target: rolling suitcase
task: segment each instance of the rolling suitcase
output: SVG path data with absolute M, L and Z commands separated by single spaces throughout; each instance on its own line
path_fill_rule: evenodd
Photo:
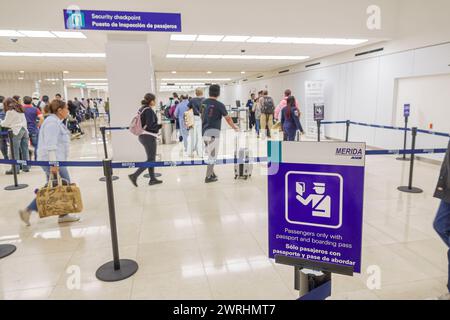
M 235 139 L 235 149 L 234 156 L 237 161 L 234 166 L 235 179 L 242 178 L 246 180 L 250 177 L 252 173 L 253 165 L 250 161 L 251 154 L 250 150 L 248 146 L 248 137 L 246 137 L 246 145 L 243 147 L 239 147 L 239 134 L 237 134 Z

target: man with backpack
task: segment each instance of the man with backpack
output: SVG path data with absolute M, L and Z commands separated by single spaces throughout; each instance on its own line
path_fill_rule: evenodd
M 189 103 L 187 95 L 182 95 L 181 97 L 181 101 L 177 106 L 174 113 L 174 116 L 177 120 L 179 124 L 180 133 L 182 137 L 182 140 L 184 148 L 184 153 L 187 153 L 188 149 L 188 141 L 189 129 L 186 125 L 185 118 L 185 113 L 189 110 L 188 105 Z
M 268 92 L 269 91 L 265 90 L 263 91 L 263 95 L 260 99 L 259 102 L 261 109 L 261 116 L 260 120 L 261 124 L 261 128 L 263 131 L 266 130 L 268 139 L 269 138 L 271 138 L 271 130 L 273 125 L 273 121 L 275 109 L 275 106 L 274 101 L 272 97 L 268 96 Z
M 196 97 L 191 99 L 188 104 L 188 108 L 193 111 L 194 117 L 194 124 L 193 131 L 194 132 L 190 133 L 189 151 L 192 157 L 195 150 L 198 156 L 203 156 L 202 129 L 202 121 L 201 116 L 204 107 L 203 102 L 205 100 L 202 88 L 197 88 L 195 91 Z

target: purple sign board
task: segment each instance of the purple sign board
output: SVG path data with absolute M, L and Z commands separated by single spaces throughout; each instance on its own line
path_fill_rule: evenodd
M 159 32 L 181 32 L 181 14 L 177 13 L 138 12 L 118 11 L 83 10 L 70 10 L 64 10 L 65 28 L 73 30 L 97 30 L 120 31 L 136 31 Z
M 410 104 L 404 104 L 404 117 L 409 117 L 410 115 Z
M 334 265 L 353 267 L 353 272 L 361 273 L 361 260 L 365 148 L 365 143 L 317 142 L 288 142 L 270 141 L 269 146 L 268 198 L 269 218 L 269 257 L 274 258 L 276 254 Z

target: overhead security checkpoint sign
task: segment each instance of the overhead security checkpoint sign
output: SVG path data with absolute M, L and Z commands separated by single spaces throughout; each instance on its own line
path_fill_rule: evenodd
M 65 28 L 73 30 L 97 30 L 120 31 L 136 31 L 159 32 L 181 32 L 181 14 L 177 13 L 140 12 L 118 11 L 84 10 L 76 10 L 64 9 Z
M 274 259 L 276 255 L 280 255 L 349 267 L 353 267 L 354 272 L 359 273 L 361 269 L 362 230 L 365 158 L 365 143 L 317 142 L 288 142 L 270 141 L 269 145 L 268 196 L 269 220 L 269 257 Z

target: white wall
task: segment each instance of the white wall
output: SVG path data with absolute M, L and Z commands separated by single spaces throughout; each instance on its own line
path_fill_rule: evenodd
M 401 88 L 401 100 L 417 101 L 428 108 L 434 108 L 430 103 L 430 91 L 433 86 L 435 96 L 440 91 L 448 91 L 447 77 L 437 77 L 432 81 L 425 84 L 423 80 L 414 81 L 410 84 L 401 78 L 420 77 L 426 75 L 450 75 L 450 43 L 374 57 L 361 60 L 347 62 L 308 71 L 304 71 L 266 79 L 244 82 L 231 86 L 225 86 L 222 100 L 228 105 L 238 99 L 243 100 L 247 99 L 250 90 L 260 90 L 266 87 L 276 100 L 281 99 L 284 89 L 290 88 L 304 106 L 304 82 L 308 80 L 321 80 L 325 81 L 326 120 L 349 120 L 377 124 L 402 126 L 404 121 L 396 116 L 397 92 Z M 370 145 L 382 148 L 400 148 L 402 144 L 402 132 L 356 126 L 352 126 L 350 132 L 350 141 L 363 141 Z M 445 106 L 430 113 L 427 119 L 438 123 L 436 119 L 450 119 L 449 97 L 441 93 L 437 103 Z M 432 135 L 418 141 L 418 147 L 446 147 L 446 140 Z M 335 138 L 344 138 L 344 126 L 334 125 L 325 127 L 325 135 Z M 413 123 L 418 123 L 423 127 L 426 123 L 420 122 L 420 113 L 413 113 L 411 119 Z M 443 131 L 450 131 L 450 127 L 441 127 Z
M 395 110 L 395 116 L 397 123 L 403 122 L 403 105 L 407 103 L 411 104 L 411 126 L 415 126 L 422 128 L 440 132 L 450 132 L 450 123 L 449 119 L 450 111 L 450 74 L 443 75 L 407 78 L 398 80 L 397 102 Z M 429 135 L 419 134 L 417 140 L 418 147 L 443 146 L 448 142 L 448 138 Z M 431 123 L 433 125 L 433 129 L 428 128 Z M 441 158 L 441 156 L 435 156 L 432 158 Z

